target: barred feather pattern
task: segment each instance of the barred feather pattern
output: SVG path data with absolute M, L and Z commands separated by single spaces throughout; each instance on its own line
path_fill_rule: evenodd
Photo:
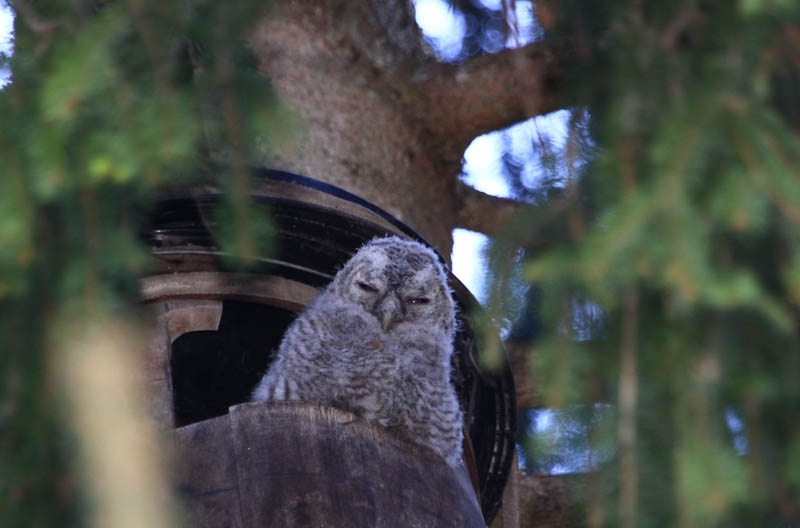
M 281 400 L 305 402 L 345 409 L 388 429 L 399 437 L 427 448 L 454 467 L 462 457 L 462 415 L 451 379 L 451 359 L 456 326 L 455 307 L 443 268 L 434 252 L 419 243 L 395 237 L 374 239 L 359 250 L 344 266 L 325 290 L 288 328 L 277 351 L 277 357 L 254 391 L 253 400 Z

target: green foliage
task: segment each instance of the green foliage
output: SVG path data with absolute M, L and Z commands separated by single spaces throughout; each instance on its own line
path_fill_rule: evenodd
M 28 1 L 16 15 L 14 57 L 2 57 L 10 67 L 13 82 L 0 91 L 0 348 L 0 497 L 0 526 L 70 526 L 84 523 L 82 482 L 70 460 L 73 454 L 60 410 L 59 373 L 54 371 L 45 342 L 58 342 L 51 323 L 64 313 L 80 313 L 88 325 L 135 301 L 139 278 L 151 262 L 141 237 L 150 204 L 160 189 L 188 184 L 200 174 L 217 179 L 218 186 L 230 193 L 229 205 L 219 217 L 222 247 L 234 257 L 253 258 L 268 251 L 269 219 L 257 214 L 248 199 L 247 167 L 274 135 L 271 130 L 285 131 L 284 112 L 277 108 L 266 80 L 257 73 L 246 39 L 251 26 L 266 9 L 263 1 L 215 2 L 205 0 L 113 2 L 101 1 Z M 221 160 L 231 169 L 209 175 L 208 167 Z
M 613 402 L 620 411 L 604 420 L 618 426 L 623 420 L 619 386 L 633 383 L 638 389 L 633 416 L 637 437 L 632 447 L 618 443 L 617 455 L 597 466 L 603 481 L 614 485 L 585 498 L 591 526 L 619 526 L 631 511 L 621 498 L 626 481 L 635 485 L 634 526 L 771 526 L 800 524 L 798 468 L 800 364 L 800 152 L 797 87 L 800 74 L 797 48 L 800 23 L 796 2 L 598 2 L 537 2 L 536 11 L 550 42 L 561 44 L 579 64 L 567 73 L 569 97 L 582 103 L 570 134 L 583 144 L 578 178 L 572 176 L 577 165 L 566 149 L 555 154 L 560 178 L 551 178 L 544 207 L 566 211 L 542 226 L 539 214 L 521 220 L 513 233 L 497 242 L 497 276 L 511 276 L 502 247 L 528 247 L 520 275 L 538 292 L 536 314 L 543 332 L 532 345 L 537 385 L 549 407 L 582 408 L 589 402 Z M 592 441 L 605 442 L 609 425 L 577 417 Z M 556 247 L 536 254 L 538 232 L 558 233 Z M 743 451 L 736 451 L 727 415 L 741 419 Z M 489 303 L 496 319 L 509 318 L 500 295 Z M 636 459 L 635 474 L 626 473 L 620 461 L 633 450 Z M 623 373 L 633 346 L 634 376 Z M 546 458 L 540 446 L 533 444 L 527 454 Z M 627 303 L 632 291 L 639 298 L 635 310 Z M 531 320 L 519 319 L 514 326 L 523 327 Z

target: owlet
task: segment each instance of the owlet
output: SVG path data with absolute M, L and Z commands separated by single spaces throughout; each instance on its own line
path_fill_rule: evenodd
M 320 296 L 289 326 L 277 351 L 277 357 L 254 391 L 253 400 L 289 400 L 342 408 L 389 429 L 402 438 L 430 449 L 453 467 L 461 459 L 462 415 L 450 376 L 456 320 L 454 304 L 444 271 L 433 251 L 419 243 L 395 237 L 374 239 L 363 247 L 347 262 Z

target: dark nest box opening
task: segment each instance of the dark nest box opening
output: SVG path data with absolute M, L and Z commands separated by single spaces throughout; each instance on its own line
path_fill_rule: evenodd
M 252 390 L 268 367 L 269 359 L 268 352 L 277 348 L 284 331 L 294 318 L 294 313 L 288 310 L 264 304 L 227 300 L 222 302 L 222 314 L 218 330 L 205 330 L 189 332 L 179 337 L 173 342 L 170 363 L 174 418 L 175 426 L 179 427 L 226 414 L 229 407 L 249 400 Z
M 268 366 L 284 332 L 295 316 L 365 242 L 377 236 L 399 235 L 427 244 L 421 236 L 381 209 L 343 190 L 318 181 L 278 171 L 256 170 L 253 174 L 254 201 L 265 208 L 273 220 L 276 231 L 274 252 L 262 258 L 257 268 L 244 275 L 225 268 L 213 237 L 215 211 L 223 196 L 216 194 L 163 196 L 156 205 L 148 237 L 160 273 L 143 280 L 144 299 L 158 306 L 165 326 L 166 357 L 162 358 L 165 374 L 160 397 L 165 424 L 180 427 L 226 414 L 230 406 L 249 401 L 250 393 Z M 488 375 L 480 370 L 470 315 L 479 305 L 467 290 L 451 273 L 450 279 L 459 308 L 460 325 L 453 362 L 454 380 L 466 419 L 477 472 L 481 507 L 487 522 L 496 514 L 515 451 L 515 403 L 513 379 L 507 363 L 499 375 Z

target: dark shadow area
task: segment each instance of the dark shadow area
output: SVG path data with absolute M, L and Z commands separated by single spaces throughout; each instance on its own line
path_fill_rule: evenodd
M 218 331 L 199 331 L 187 333 L 176 339 L 172 346 L 171 369 L 175 426 L 179 427 L 226 414 L 230 406 L 249 401 L 251 392 L 267 368 L 273 351 L 277 348 L 283 333 L 295 316 L 294 312 L 263 304 L 225 300 L 223 304 L 223 311 Z

